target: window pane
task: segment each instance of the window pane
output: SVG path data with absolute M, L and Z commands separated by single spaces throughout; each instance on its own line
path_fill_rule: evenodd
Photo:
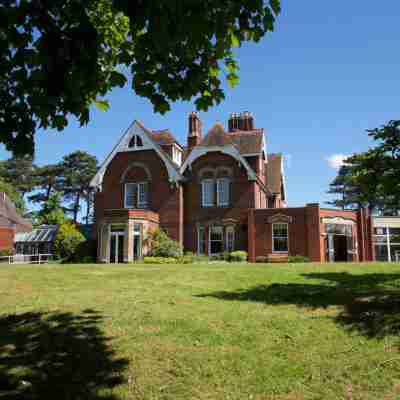
M 221 206 L 225 206 L 229 205 L 229 179 L 225 178 L 221 179 L 217 179 L 217 193 L 218 205 Z
M 234 228 L 232 227 L 227 227 L 226 230 L 226 250 L 229 251 L 233 251 L 234 249 Z
M 210 227 L 210 254 L 217 254 L 222 253 L 224 249 L 223 242 L 223 227 L 221 226 L 213 226 L 215 227 Z
M 139 183 L 138 186 L 138 207 L 146 207 L 148 203 L 147 198 L 148 198 L 147 193 L 148 195 L 147 185 L 148 187 L 147 183 Z
M 388 255 L 387 246 L 385 245 L 375 245 L 375 257 L 377 261 L 388 261 Z
M 374 242 L 377 243 L 386 243 L 387 241 L 387 236 L 385 235 L 383 236 L 374 236 Z
M 274 238 L 274 251 L 279 252 L 284 252 L 288 251 L 288 243 L 287 238 Z
M 278 252 L 287 252 L 288 250 L 288 225 L 286 224 L 273 224 L 272 228 L 273 244 L 273 251 Z
M 205 254 L 206 250 L 206 244 L 205 229 L 203 228 L 199 228 L 198 231 L 198 254 Z
M 287 237 L 287 224 L 273 224 L 273 236 L 276 237 Z
M 125 184 L 125 207 L 134 207 L 135 205 L 136 185 L 137 184 L 132 183 L 129 183 Z
M 386 228 L 378 227 L 376 228 L 374 228 L 374 234 L 379 235 L 386 235 Z
M 213 240 L 218 240 L 222 241 L 223 229 L 222 227 L 211 227 L 210 230 L 210 239 Z
M 214 181 L 210 179 L 208 179 L 202 181 L 202 205 L 206 207 L 213 206 L 214 204 Z

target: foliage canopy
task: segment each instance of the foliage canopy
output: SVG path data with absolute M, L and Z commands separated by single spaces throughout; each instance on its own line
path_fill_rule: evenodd
M 231 87 L 238 82 L 238 66 L 233 49 L 245 42 L 258 42 L 268 31 L 273 31 L 276 17 L 280 11 L 280 0 L 216 0 L 212 1 L 174 0 L 144 1 L 136 0 L 3 0 L 0 5 L 0 139 L 13 154 L 34 154 L 34 131 L 39 127 L 61 130 L 67 126 L 69 115 L 76 117 L 82 125 L 88 122 L 90 106 L 94 103 L 107 110 L 108 104 L 104 97 L 112 88 L 125 86 L 131 76 L 132 88 L 136 94 L 150 100 L 156 112 L 165 113 L 174 101 L 195 99 L 196 108 L 203 110 L 224 100 L 221 77 L 222 71 Z

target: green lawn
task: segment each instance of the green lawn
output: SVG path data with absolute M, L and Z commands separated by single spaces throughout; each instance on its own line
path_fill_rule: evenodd
M 277 400 L 328 399 L 363 400 L 374 399 L 389 400 L 400 399 L 400 264 L 298 265 L 205 264 L 199 265 L 74 265 L 16 266 L 0 265 L 0 399 L 108 399 L 272 399 Z

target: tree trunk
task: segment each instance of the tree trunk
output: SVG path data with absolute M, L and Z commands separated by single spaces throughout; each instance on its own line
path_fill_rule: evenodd
M 80 195 L 80 193 L 77 193 L 75 200 L 75 203 L 73 209 L 73 220 L 76 224 L 79 211 Z
M 91 193 L 89 192 L 87 193 L 86 202 L 86 207 L 87 205 L 86 214 L 86 224 L 89 224 L 89 220 L 91 204 Z

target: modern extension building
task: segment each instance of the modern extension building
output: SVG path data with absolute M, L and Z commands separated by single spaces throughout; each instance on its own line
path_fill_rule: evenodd
M 378 261 L 400 262 L 400 216 L 380 216 L 373 218 L 374 236 L 373 235 L 375 259 Z
M 97 189 L 95 200 L 95 234 L 98 245 L 98 261 L 103 262 L 128 262 L 142 257 L 149 249 L 148 237 L 150 231 L 160 227 L 188 250 L 201 254 L 216 255 L 224 251 L 243 250 L 248 252 L 250 261 L 254 262 L 259 257 L 278 258 L 293 255 L 307 256 L 313 261 L 373 261 L 372 220 L 366 210 L 342 211 L 321 208 L 318 204 L 311 203 L 303 207 L 287 208 L 286 187 L 282 155 L 268 153 L 263 129 L 256 128 L 253 117 L 249 112 L 231 114 L 226 128 L 218 122 L 204 135 L 198 113 L 189 114 L 186 146 L 180 144 L 169 130 L 152 131 L 138 121 L 134 121 L 122 136 L 92 180 L 91 185 Z

